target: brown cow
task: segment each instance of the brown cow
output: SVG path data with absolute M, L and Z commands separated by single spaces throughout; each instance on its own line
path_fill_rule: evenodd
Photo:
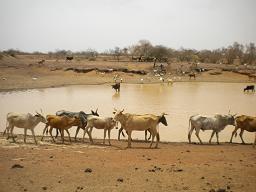
M 245 115 L 240 115 L 242 116 L 239 116 L 235 118 L 236 124 L 235 129 L 232 133 L 231 140 L 230 138 L 230 143 L 232 143 L 232 140 L 235 133 L 235 135 L 238 133 L 236 133 L 239 128 L 241 129 L 241 130 L 240 134 L 239 134 L 243 144 L 245 144 L 245 143 L 242 137 L 243 135 L 244 130 L 248 131 L 249 132 L 256 132 L 256 117 L 249 116 Z M 253 145 L 255 148 L 256 140 L 256 133 L 255 135 L 255 140 Z
M 52 129 L 55 128 L 60 130 L 62 139 L 62 143 L 64 143 L 64 129 L 68 134 L 70 143 L 71 141 L 70 135 L 68 129 L 72 127 L 72 126 L 76 126 L 81 123 L 79 117 L 58 116 L 54 115 L 47 115 L 46 117 L 47 121 L 45 129 L 47 129 L 48 126 L 50 126 L 50 130 L 49 131 L 53 141 L 55 142 L 55 141 L 52 135 Z M 43 140 L 43 136 L 42 139 L 40 140 Z M 44 131 L 45 133 L 45 130 Z

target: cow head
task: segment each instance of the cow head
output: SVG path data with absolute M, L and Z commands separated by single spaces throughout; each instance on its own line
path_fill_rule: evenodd
M 113 120 L 115 119 L 111 117 L 109 120 L 109 124 L 111 129 L 113 129 L 116 125 L 116 129 L 118 129 L 118 125 L 116 120 Z
M 37 113 L 33 116 L 39 119 L 41 121 L 39 122 L 46 123 L 47 123 L 47 121 L 43 115 L 37 112 L 35 112 Z
M 230 125 L 234 125 L 235 127 L 235 118 L 236 114 L 234 115 L 228 114 L 230 115 L 227 115 L 228 124 Z
M 168 115 L 164 113 L 160 116 L 159 123 L 160 121 L 163 125 L 168 126 L 167 119 L 166 121 L 165 115 Z
M 113 115 L 114 113 L 115 117 L 114 115 L 114 120 L 119 121 L 120 119 L 123 115 L 124 110 L 125 109 L 121 110 L 114 109 Z

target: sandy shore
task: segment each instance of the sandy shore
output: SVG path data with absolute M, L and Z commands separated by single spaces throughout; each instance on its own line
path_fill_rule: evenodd
M 256 185 L 256 156 L 255 149 L 250 145 L 233 144 L 223 143 L 219 145 L 202 145 L 182 143 L 160 143 L 160 149 L 148 149 L 149 143 L 141 142 L 133 142 L 133 149 L 126 149 L 127 142 L 125 140 L 121 141 L 112 140 L 112 146 L 102 145 L 102 140 L 97 140 L 95 145 L 80 142 L 69 144 L 53 144 L 48 137 L 44 142 L 39 142 L 39 145 L 34 145 L 31 136 L 28 140 L 28 144 L 23 144 L 23 136 L 18 135 L 17 144 L 7 140 L 1 136 L 0 139 L 0 185 L 1 191 L 53 191 L 57 192 L 84 191 L 196 191 L 207 191 L 223 189 L 227 191 L 243 192 L 247 191 L 254 192 Z
M 96 61 L 91 62 L 87 60 L 83 61 L 78 61 L 66 62 L 63 60 L 57 61 L 48 59 L 41 67 L 38 64 L 39 57 L 32 58 L 28 58 L 24 56 L 20 56 L 16 58 L 5 57 L 0 60 L 0 91 L 4 91 L 21 89 L 42 88 L 55 87 L 69 85 L 78 85 L 97 84 L 114 83 L 113 76 L 118 75 L 123 79 L 123 83 L 141 83 L 141 79 L 143 79 L 143 83 L 162 83 L 159 76 L 155 76 L 152 70 L 152 63 L 130 62 Z M 166 80 L 171 79 L 175 82 L 183 81 L 200 82 L 244 82 L 253 83 L 254 81 L 250 80 L 247 75 L 244 75 L 227 71 L 222 71 L 221 66 L 215 65 L 203 64 L 199 67 L 207 68 L 211 70 L 196 75 L 196 79 L 191 79 L 190 81 L 188 74 L 181 76 L 174 73 L 180 64 L 174 64 L 176 63 L 166 66 L 167 74 L 164 76 Z M 64 70 L 70 67 L 80 69 L 96 68 L 101 69 L 117 69 L 124 68 L 130 70 L 144 70 L 148 75 L 143 75 L 120 72 L 104 73 L 93 71 L 86 73 L 79 73 L 72 71 L 66 71 Z M 190 64 L 184 64 L 184 69 L 189 68 Z M 210 75 L 215 72 L 221 73 L 217 75 Z

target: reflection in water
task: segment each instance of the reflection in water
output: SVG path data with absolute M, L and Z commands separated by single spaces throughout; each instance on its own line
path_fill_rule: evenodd
M 120 97 L 120 92 L 115 92 L 112 96 L 113 101 L 115 99 L 119 99 Z
M 109 85 L 79 86 L 73 86 L 12 92 L 0 92 L 0 131 L 4 131 L 6 120 L 6 114 L 9 112 L 19 112 L 24 113 L 38 111 L 42 108 L 45 114 L 55 114 L 56 111 L 63 109 L 71 111 L 84 111 L 88 114 L 92 108 L 94 110 L 98 107 L 100 116 L 113 116 L 113 108 L 123 109 L 127 112 L 141 114 L 150 113 L 158 115 L 164 112 L 170 114 L 166 116 L 168 123 L 167 127 L 160 125 L 159 131 L 162 141 L 187 141 L 188 127 L 188 120 L 190 116 L 195 114 L 212 115 L 216 113 L 227 114 L 230 108 L 231 113 L 245 114 L 255 116 L 255 110 L 256 98 L 255 93 L 243 93 L 243 88 L 246 84 L 238 83 L 203 83 L 190 82 L 186 83 L 175 83 L 171 86 L 166 84 L 141 84 L 137 85 L 127 84 L 123 84 L 121 93 L 114 93 Z M 224 131 L 219 134 L 220 141 L 228 141 L 234 128 L 233 126 L 228 126 Z M 208 141 L 211 133 L 209 130 L 204 132 L 200 132 L 200 136 L 203 141 Z M 244 137 L 247 142 L 252 142 L 254 134 L 245 132 Z M 93 137 L 102 138 L 104 133 L 99 130 L 94 130 Z M 133 138 L 144 139 L 144 134 L 139 132 L 133 132 Z M 43 126 L 45 125 L 41 124 L 35 129 L 37 134 L 42 134 Z M 112 131 L 111 138 L 117 138 L 117 131 Z M 194 134 L 192 134 L 192 141 L 198 141 Z M 71 128 L 71 135 L 74 136 L 75 128 Z M 15 133 L 23 133 L 22 130 L 15 129 Z M 234 140 L 240 142 L 239 137 Z

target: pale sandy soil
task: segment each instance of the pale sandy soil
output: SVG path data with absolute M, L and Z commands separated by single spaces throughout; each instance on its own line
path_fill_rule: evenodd
M 148 149 L 149 143 L 141 142 L 133 142 L 132 149 L 125 149 L 127 144 L 125 140 L 121 141 L 112 140 L 112 146 L 106 146 L 101 144 L 102 140 L 97 140 L 95 145 L 80 142 L 69 144 L 67 141 L 65 145 L 59 144 L 52 144 L 49 138 L 42 142 L 37 146 L 33 144 L 32 137 L 28 139 L 29 144 L 23 144 L 23 136 L 18 136 L 18 140 L 16 144 L 12 143 L 1 136 L 0 139 L 0 185 L 1 191 L 54 191 L 58 192 L 85 191 L 196 191 L 194 192 L 224 189 L 227 191 L 244 192 L 254 192 L 256 185 L 256 156 L 255 149 L 250 145 L 233 144 L 223 143 L 219 145 L 201 145 L 182 143 L 160 143 L 160 149 Z M 20 165 L 24 168 L 11 168 L 16 164 Z M 89 168 L 92 172 L 84 172 Z

